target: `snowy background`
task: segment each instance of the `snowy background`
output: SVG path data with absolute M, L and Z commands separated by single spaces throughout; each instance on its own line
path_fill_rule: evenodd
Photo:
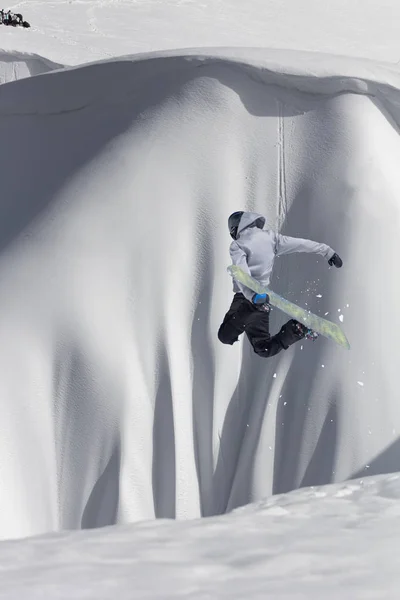
M 397 24 L 400 10 L 394 2 L 301 2 L 154 1 L 40 2 L 29 0 L 7 7 L 22 14 L 32 27 L 26 30 L 1 27 L 0 78 L 0 162 L 2 169 L 0 236 L 0 538 L 0 598 L 179 598 L 321 598 L 397 598 L 398 476 L 400 462 L 397 339 L 399 197 L 400 47 Z M 320 337 L 315 344 L 304 342 L 268 361 L 255 356 L 246 340 L 230 348 L 219 343 L 215 333 L 231 301 L 227 217 L 235 210 L 258 211 L 281 232 L 330 244 L 344 259 L 342 270 L 330 269 L 322 258 L 298 255 L 277 259 L 273 287 L 279 293 L 342 325 L 352 345 L 349 352 Z M 274 310 L 271 326 L 276 330 L 286 317 Z

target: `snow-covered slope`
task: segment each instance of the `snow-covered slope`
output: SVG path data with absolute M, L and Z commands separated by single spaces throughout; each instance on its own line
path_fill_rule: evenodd
M 21 12 L 33 27 L 27 31 L 1 27 L 1 48 L 9 50 L 19 50 L 44 56 L 58 62 L 69 65 L 140 52 L 192 47 L 209 47 L 224 46 L 290 49 L 365 58 L 396 63 L 400 61 L 400 48 L 398 30 L 400 4 L 394 0 L 362 0 L 336 0 L 332 2 L 317 0 L 252 0 L 246 4 L 238 0 L 163 0 L 159 2 L 152 0 L 84 0 L 24 0 L 9 8 Z
M 23 536 L 52 530 L 97 526 L 155 517 L 193 517 L 217 514 L 268 495 L 302 486 L 339 481 L 363 473 L 392 471 L 398 468 L 400 419 L 396 360 L 398 279 L 392 276 L 396 269 L 400 185 L 397 176 L 400 148 L 397 132 L 400 80 L 396 72 L 367 61 L 349 63 L 328 57 L 321 61 L 307 55 L 233 49 L 117 60 L 42 75 L 2 85 L 0 99 L 0 165 L 10 176 L 3 180 L 0 227 L 0 407 L 2 418 L 0 485 L 1 489 L 0 536 Z M 341 271 L 331 270 L 325 262 L 309 256 L 291 256 L 278 261 L 274 286 L 277 291 L 337 321 L 340 315 L 353 348 L 349 353 L 324 340 L 297 347 L 269 361 L 256 357 L 248 346 L 222 347 L 215 334 L 231 299 L 231 283 L 225 269 L 228 261 L 227 215 L 238 208 L 263 212 L 271 225 L 292 234 L 327 242 L 341 254 L 346 264 Z M 284 316 L 275 312 L 271 325 L 278 328 Z
M 367 599 L 397 600 L 400 582 L 398 566 L 399 508 L 400 492 L 399 475 L 319 488 L 301 490 L 246 507 L 223 517 L 183 522 L 161 521 L 109 528 L 88 532 L 62 533 L 24 540 L 4 542 L 0 545 L 0 598 L 10 600 L 24 600 L 84 598 L 90 600 L 117 598 L 121 600 L 148 598 L 164 600 L 183 597 L 192 600 L 211 598 L 235 600 L 273 598 L 279 600 L 338 600 L 363 600 Z
M 53 62 L 37 55 L 20 52 L 8 52 L 0 50 L 0 84 L 6 83 L 20 79 L 48 72 L 57 69 L 62 68 L 62 65 Z

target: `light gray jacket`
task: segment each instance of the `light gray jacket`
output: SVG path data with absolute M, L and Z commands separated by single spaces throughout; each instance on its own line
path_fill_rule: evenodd
M 257 219 L 262 219 L 265 225 L 265 218 L 259 214 L 245 211 L 242 216 L 238 227 L 237 238 L 230 246 L 230 254 L 233 264 L 237 265 L 263 285 L 268 286 L 274 263 L 275 257 L 296 252 L 313 253 L 321 255 L 329 260 L 335 252 L 328 245 L 305 239 L 283 236 L 269 229 L 263 230 L 253 225 Z M 255 293 L 251 290 L 233 280 L 233 293 L 242 292 L 249 301 Z

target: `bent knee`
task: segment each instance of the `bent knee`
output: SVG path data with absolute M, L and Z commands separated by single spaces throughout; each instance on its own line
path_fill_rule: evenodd
M 283 350 L 287 349 L 279 340 L 272 338 L 266 342 L 263 346 L 259 345 L 253 345 L 253 349 L 255 353 L 259 356 L 263 358 L 269 358 L 279 353 Z
M 218 331 L 218 338 L 220 342 L 224 344 L 233 345 L 238 339 L 238 335 L 222 325 L 221 326 Z

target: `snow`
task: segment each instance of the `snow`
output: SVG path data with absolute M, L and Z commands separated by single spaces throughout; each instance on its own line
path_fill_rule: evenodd
M 19 600 L 87 598 L 128 600 L 134 598 L 169 599 L 183 597 L 191 600 L 209 598 L 240 600 L 245 597 L 260 600 L 266 597 L 282 600 L 336 599 L 355 600 L 365 599 L 396 600 L 400 582 L 397 547 L 400 533 L 400 480 L 398 474 L 315 488 L 307 488 L 279 496 L 240 509 L 222 517 L 176 522 L 165 520 L 79 532 L 65 532 L 0 544 L 0 598 Z
M 0 515 L 1 537 L 28 536 L 52 530 L 99 526 L 158 517 L 193 518 L 221 513 L 254 500 L 307 485 L 344 481 L 376 462 L 376 472 L 391 471 L 397 456 L 396 446 L 387 455 L 388 433 L 400 424 L 397 396 L 397 355 L 388 344 L 376 351 L 381 331 L 391 328 L 398 283 L 382 265 L 379 252 L 369 257 L 369 268 L 386 282 L 386 310 L 377 296 L 369 294 L 369 279 L 358 280 L 361 256 L 370 242 L 379 248 L 380 230 L 385 232 L 385 251 L 395 256 L 399 186 L 396 167 L 400 152 L 396 131 L 386 115 L 397 120 L 397 73 L 359 60 L 348 65 L 332 56 L 321 66 L 313 55 L 255 49 L 208 49 L 140 56 L 53 71 L 3 85 L 0 101 L 1 162 L 6 173 L 17 164 L 25 165 L 24 178 L 10 178 L 3 186 L 0 335 L 1 408 L 7 433 L 0 442 L 6 460 L 1 475 L 5 509 Z M 215 334 L 231 299 L 226 218 L 237 206 L 263 212 L 271 224 L 291 234 L 325 241 L 345 256 L 345 268 L 332 269 L 308 256 L 292 256 L 278 262 L 276 291 L 302 290 L 304 281 L 318 276 L 330 312 L 351 298 L 352 316 L 345 328 L 353 349 L 349 354 L 323 338 L 303 349 L 295 348 L 268 362 L 253 355 L 248 345 L 222 346 Z M 362 415 L 353 385 L 366 366 L 371 371 Z M 25 498 L 34 484 L 36 492 L 31 500 L 15 506 L 15 497 Z M 275 310 L 270 323 L 276 329 L 285 317 Z M 379 423 L 372 442 L 366 427 L 373 420 Z M 372 401 L 385 388 L 384 408 Z M 281 394 L 290 400 L 281 421 Z M 371 88 L 381 99 L 378 103 L 361 90 Z M 381 147 L 388 148 L 389 161 L 381 159 Z M 285 197 L 275 193 L 285 180 Z
M 0 84 L 6 83 L 20 79 L 62 68 L 63 64 L 58 64 L 32 53 L 16 52 L 8 52 L 0 50 Z
M 0 539 L 25 538 L 0 542 L 0 598 L 61 598 L 228 597 L 321 598 L 398 598 L 396 552 L 399 488 L 398 475 L 383 475 L 398 470 L 400 415 L 395 341 L 396 313 L 399 288 L 396 265 L 399 213 L 400 48 L 397 25 L 400 9 L 391 2 L 335 3 L 252 0 L 251 6 L 232 1 L 40 2 L 29 0 L 9 8 L 22 11 L 32 30 L 2 28 L 0 64 L 0 159 L 3 173 L 0 230 L 0 404 L 2 419 L 0 442 Z M 349 353 L 322 338 L 295 347 L 267 361 L 254 355 L 246 341 L 231 347 L 220 345 L 215 334 L 231 300 L 227 216 L 236 209 L 258 211 L 285 233 L 327 242 L 343 257 L 344 267 L 338 270 L 315 257 L 294 255 L 277 260 L 273 288 L 324 316 L 348 309 L 345 330 L 352 346 Z M 285 316 L 273 310 L 270 325 L 277 330 Z M 309 281 L 318 282 L 319 295 L 303 289 Z M 385 289 L 384 303 L 376 290 Z
M 58 62 L 70 65 L 139 52 L 180 48 L 229 46 L 246 47 L 255 46 L 280 50 L 288 48 L 319 53 L 330 53 L 396 63 L 400 61 L 400 48 L 397 23 L 400 7 L 392 0 L 383 0 L 377 5 L 376 0 L 363 0 L 362 7 L 358 1 L 340 0 L 327 4 L 317 0 L 302 0 L 301 6 L 291 0 L 252 0 L 247 6 L 237 0 L 139 0 L 135 2 L 124 0 L 56 0 L 23 0 L 7 7 L 17 12 L 21 11 L 33 28 L 26 30 L 12 30 L 3 28 L 1 47 L 6 50 L 18 49 L 27 52 L 34 52 Z

